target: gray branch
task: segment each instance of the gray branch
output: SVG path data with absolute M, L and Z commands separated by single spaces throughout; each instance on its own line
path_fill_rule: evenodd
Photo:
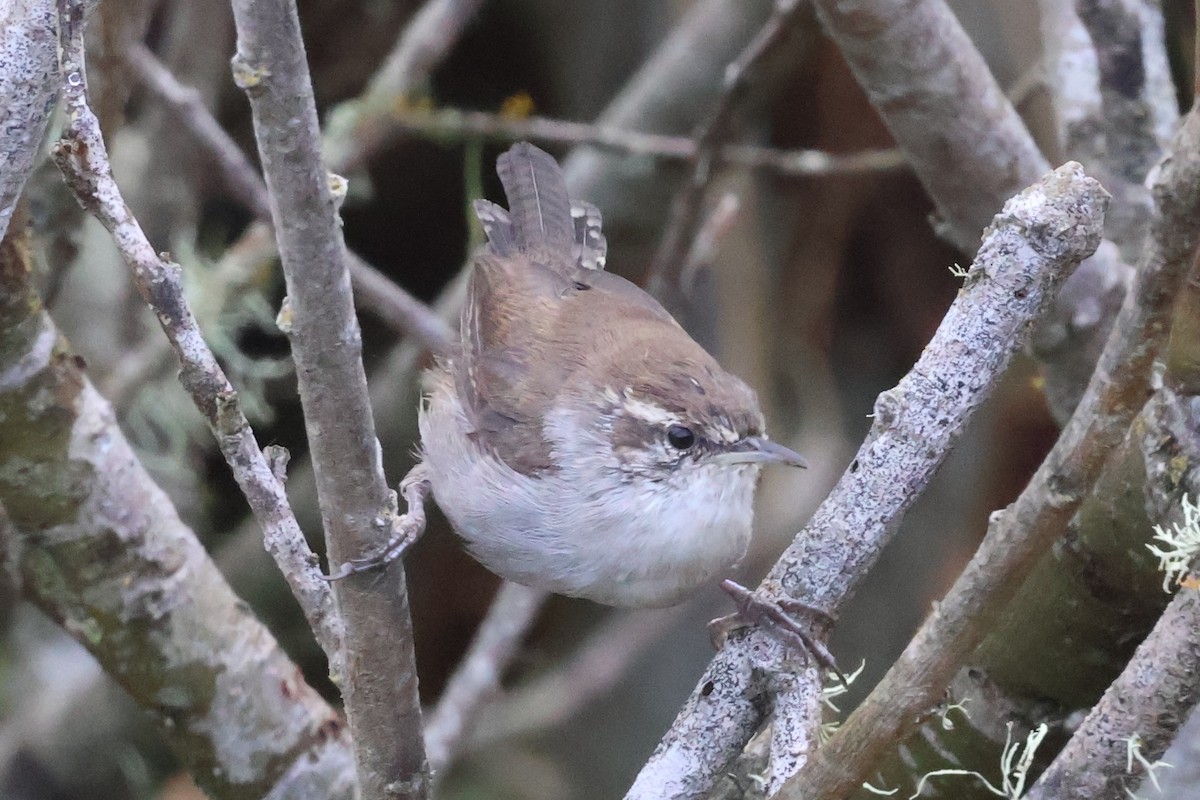
M 546 592 L 506 581 L 502 585 L 482 622 L 466 654 L 451 677 L 426 725 L 425 740 L 430 764 L 436 774 L 450 764 L 463 745 L 469 727 L 473 727 L 480 710 L 499 690 L 504 669 L 508 666 L 548 596 Z
M 1050 170 L 1050 165 L 945 0 L 815 0 L 818 16 L 913 167 L 942 217 L 941 233 L 968 254 L 978 245 L 978 234 L 1008 198 Z M 1076 271 L 1030 342 L 1037 357 L 1046 364 L 1047 394 L 1057 417 L 1064 422 L 1083 391 L 1119 304 L 1129 272 L 1114 247 L 1106 243 Z
M 5 235 L 25 182 L 31 171 L 57 99 L 58 77 L 57 41 L 54 0 L 8 0 L 0 10 L 0 164 L 4 165 L 0 172 L 0 239 Z
M 390 120 L 398 131 L 436 141 L 465 140 L 476 137 L 504 143 L 525 140 L 561 145 L 584 145 L 624 156 L 649 157 L 665 162 L 688 162 L 696 160 L 699 142 L 695 137 L 645 132 L 638 130 L 543 117 L 511 117 L 492 113 L 451 109 L 426 110 L 416 109 L 394 112 Z M 719 148 L 719 161 L 747 169 L 758 169 L 789 177 L 821 177 L 905 170 L 908 165 L 903 153 L 897 149 L 868 150 L 843 154 L 807 149 L 785 150 L 752 144 L 726 143 Z
M 390 141 L 400 130 L 393 120 L 395 108 L 406 102 L 428 79 L 437 65 L 441 63 L 483 4 L 484 0 L 427 0 L 404 30 L 393 49 L 360 96 L 335 108 L 330 116 L 326 147 L 329 163 L 336 172 L 350 172 L 361 168 L 371 156 Z
M 330 561 L 339 564 L 370 553 L 387 539 L 398 515 L 396 497 L 385 482 L 361 357 L 361 333 L 355 315 L 336 203 L 322 158 L 319 128 L 304 47 L 294 3 L 287 0 L 233 0 L 238 39 L 233 64 L 234 79 L 249 97 L 258 149 L 270 195 L 273 221 L 288 292 L 288 307 L 280 313 L 291 340 Z M 384 570 L 336 582 L 335 594 L 345 627 L 346 676 L 342 689 L 364 798 L 425 798 L 427 774 L 409 608 L 403 565 L 396 562 Z

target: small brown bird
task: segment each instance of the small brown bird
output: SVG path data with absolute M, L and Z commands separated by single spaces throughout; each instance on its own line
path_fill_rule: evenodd
M 723 575 L 744 555 L 751 535 L 754 488 L 762 464 L 806 465 L 801 456 L 767 438 L 756 394 L 743 382 L 720 367 L 653 298 L 625 279 L 604 271 L 606 247 L 596 207 L 569 199 L 561 168 L 550 155 L 527 143 L 518 143 L 499 158 L 497 167 L 510 209 L 477 200 L 474 208 L 487 233 L 488 245 L 476 257 L 461 325 L 462 348 L 433 369 L 419 416 L 423 463 L 407 481 L 427 481 L 440 507 L 477 559 L 497 574 L 515 582 L 617 606 L 665 606 L 679 602 L 694 589 Z

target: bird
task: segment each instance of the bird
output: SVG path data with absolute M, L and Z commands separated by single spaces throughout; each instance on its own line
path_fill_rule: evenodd
M 803 457 L 768 437 L 756 393 L 695 342 L 658 301 L 630 281 L 605 270 L 607 247 L 597 207 L 570 199 L 562 169 L 550 154 L 522 141 L 500 156 L 496 165 L 509 208 L 480 199 L 473 204 L 488 241 L 475 257 L 460 325 L 461 345 L 429 369 L 419 415 L 421 462 L 406 484 L 423 481 L 470 553 L 492 572 L 514 582 L 611 606 L 660 607 L 678 604 L 699 588 L 727 574 L 745 554 L 751 537 L 755 488 L 761 467 L 771 463 L 805 467 Z

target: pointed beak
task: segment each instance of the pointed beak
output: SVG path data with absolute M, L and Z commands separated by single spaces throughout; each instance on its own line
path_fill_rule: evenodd
M 721 463 L 732 464 L 777 463 L 804 468 L 808 468 L 808 463 L 801 455 L 778 443 L 765 438 L 755 436 L 744 439 L 716 457 Z

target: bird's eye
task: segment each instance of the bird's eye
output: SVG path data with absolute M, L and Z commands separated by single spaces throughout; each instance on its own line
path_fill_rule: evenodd
M 695 435 L 691 429 L 683 425 L 673 424 L 667 428 L 667 439 L 670 445 L 675 448 L 681 450 L 686 450 L 692 447 L 696 441 Z

